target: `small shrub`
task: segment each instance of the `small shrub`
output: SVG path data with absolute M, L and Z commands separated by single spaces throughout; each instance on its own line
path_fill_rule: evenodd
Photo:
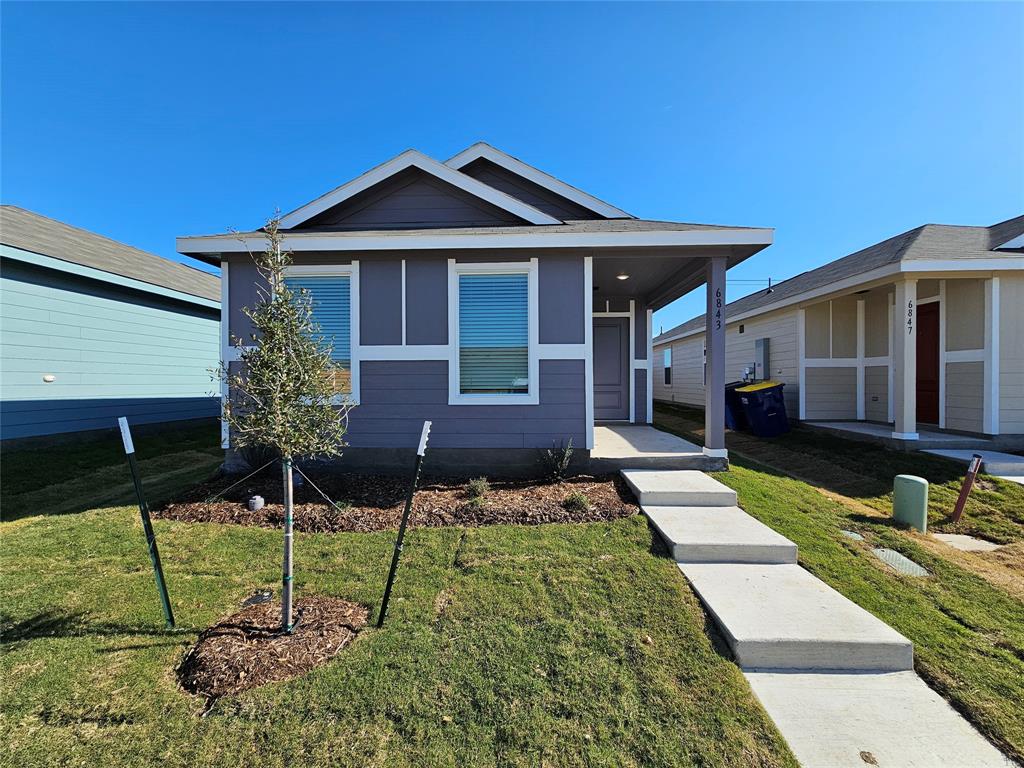
M 470 497 L 465 506 L 466 508 L 473 511 L 479 511 L 485 508 L 486 504 L 486 499 L 482 496 Z
M 591 506 L 589 498 L 583 493 L 579 491 L 571 491 L 565 498 L 562 503 L 563 508 L 570 512 L 577 513 L 582 513 L 588 511 Z
M 486 477 L 478 477 L 470 479 L 466 486 L 466 495 L 471 499 L 478 499 L 482 500 L 490 491 L 490 486 Z
M 553 443 L 551 448 L 539 450 L 539 463 L 541 464 L 543 473 L 546 478 L 556 481 L 561 481 L 567 476 L 574 450 L 572 437 L 567 442 L 563 441 L 558 447 Z

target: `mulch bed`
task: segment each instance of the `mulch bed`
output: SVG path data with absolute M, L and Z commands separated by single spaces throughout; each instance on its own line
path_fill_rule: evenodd
M 325 664 L 340 652 L 366 623 L 368 612 L 364 606 L 336 598 L 307 597 L 294 600 L 294 608 L 297 621 L 291 634 L 281 632 L 281 602 L 268 602 L 248 607 L 204 631 L 182 661 L 177 671 L 182 687 L 187 691 L 213 700 L 226 695 L 235 694 L 267 683 L 288 680 Z
M 542 481 L 494 481 L 482 502 L 475 503 L 466 495 L 465 480 L 435 478 L 421 483 L 414 500 L 410 521 L 411 527 L 476 526 L 495 524 L 529 524 L 609 521 L 637 514 L 638 508 L 632 494 L 618 475 L 596 477 L 578 476 L 559 483 Z M 399 524 L 408 487 L 408 478 L 307 472 L 316 484 L 341 507 L 332 507 L 307 483 L 295 489 L 295 529 L 308 532 L 365 532 L 396 529 Z M 200 485 L 156 512 L 157 517 L 187 522 L 229 523 L 277 529 L 283 525 L 282 483 L 279 471 L 266 471 L 231 490 L 222 498 L 216 498 L 233 480 L 224 476 Z M 569 511 L 562 506 L 567 495 L 573 491 L 585 494 L 590 503 L 587 510 Z M 255 512 L 248 510 L 247 500 L 256 494 L 264 497 L 267 506 Z

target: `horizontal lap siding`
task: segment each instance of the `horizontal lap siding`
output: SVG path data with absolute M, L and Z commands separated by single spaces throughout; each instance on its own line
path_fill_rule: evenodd
M 366 361 L 362 363 L 361 384 L 361 404 L 351 412 L 348 441 L 352 447 L 414 447 L 424 420 L 432 420 L 431 446 L 448 448 L 523 448 L 548 447 L 554 442 L 572 438 L 575 445 L 583 445 L 585 438 L 584 366 L 581 360 L 542 360 L 540 364 L 540 405 L 528 405 L 448 405 L 448 365 L 446 361 Z
M 806 389 L 805 396 L 806 420 L 856 419 L 857 415 L 856 397 L 857 389 L 857 370 L 851 366 L 844 368 L 808 368 L 805 372 Z
M 119 287 L 5 260 L 0 285 L 0 356 L 2 360 L 2 437 L 6 439 L 94 429 L 112 425 L 117 415 L 129 415 L 138 423 L 196 418 L 217 414 L 217 402 L 210 370 L 218 365 L 218 312 Z M 43 375 L 55 376 L 54 383 L 43 382 Z
M 671 385 L 665 385 L 664 380 L 663 351 L 664 345 L 655 348 L 656 374 L 654 381 L 654 395 L 655 399 L 704 407 L 705 397 L 703 362 L 703 335 L 691 337 L 671 344 L 672 352 L 671 371 Z
M 946 428 L 960 431 L 981 432 L 983 424 L 984 394 L 984 362 L 955 362 L 947 363 L 945 383 Z

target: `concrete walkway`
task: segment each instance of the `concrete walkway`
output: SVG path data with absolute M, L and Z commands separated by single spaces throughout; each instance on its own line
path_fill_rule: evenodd
M 900 768 L 941 766 L 1004 767 L 1013 765 L 913 672 L 913 648 L 910 641 L 796 564 L 797 546 L 738 508 L 735 492 L 699 471 L 623 470 L 622 475 L 634 491 L 643 510 L 666 541 L 681 570 L 720 629 L 751 686 L 802 765 L 808 768 L 862 768 L 866 765 Z
M 969 464 L 975 452 L 982 456 L 982 472 L 1006 480 L 1024 485 L 1024 457 L 1002 452 L 985 449 L 980 449 L 976 451 L 968 450 L 937 449 L 923 451 L 927 453 L 940 456 Z

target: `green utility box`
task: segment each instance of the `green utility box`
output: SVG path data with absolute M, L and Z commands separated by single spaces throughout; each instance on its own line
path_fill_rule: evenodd
M 923 478 L 911 475 L 899 475 L 894 478 L 893 495 L 893 514 L 894 520 L 907 524 L 922 532 L 926 532 L 927 528 L 928 498 L 928 481 Z

